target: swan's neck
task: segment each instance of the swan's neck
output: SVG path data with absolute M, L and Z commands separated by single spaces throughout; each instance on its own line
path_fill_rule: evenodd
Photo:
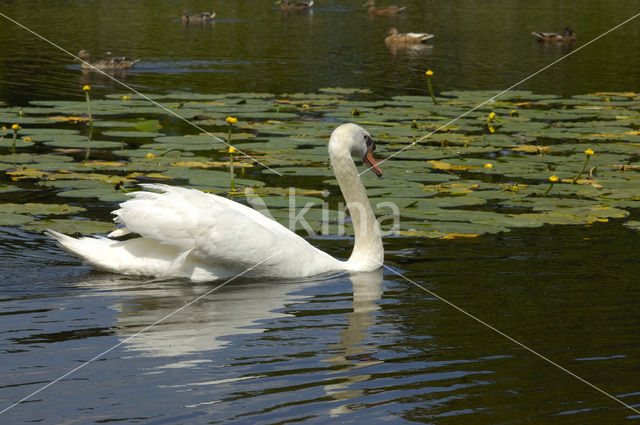
M 355 242 L 352 254 L 347 262 L 347 268 L 354 271 L 370 271 L 375 270 L 382 266 L 384 253 L 379 226 L 354 162 L 350 154 L 338 155 L 330 153 L 331 163 L 354 225 Z

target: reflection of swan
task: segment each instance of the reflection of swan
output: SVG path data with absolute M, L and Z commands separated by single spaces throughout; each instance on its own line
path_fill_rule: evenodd
M 125 202 L 115 211 L 116 221 L 125 226 L 108 236 L 119 236 L 137 232 L 141 237 L 120 241 L 100 237 L 76 239 L 53 231 L 48 231 L 65 249 L 103 270 L 124 274 L 185 277 L 195 280 L 210 280 L 231 277 L 246 272 L 247 277 L 305 277 L 336 270 L 371 271 L 379 268 L 383 259 L 383 248 L 378 225 L 364 187 L 359 177 L 352 155 L 359 158 L 377 174 L 382 175 L 373 157 L 375 145 L 368 132 L 355 124 L 343 124 L 334 130 L 329 141 L 329 155 L 335 174 L 352 217 L 355 235 L 355 243 L 351 257 L 346 261 L 338 260 L 312 246 L 304 239 L 283 226 L 248 207 L 225 198 L 196 190 L 159 185 L 144 185 L 160 192 L 140 191 L 132 194 L 132 199 Z
M 297 294 L 306 287 L 317 285 L 317 281 L 311 280 L 288 282 L 236 282 L 225 287 L 189 306 L 187 311 L 178 314 L 140 333 L 139 332 L 158 320 L 171 314 L 184 305 L 185 300 L 196 299 L 209 291 L 211 287 L 200 285 L 186 285 L 179 281 L 175 283 L 167 282 L 152 289 L 135 287 L 126 289 L 126 295 L 135 294 L 133 299 L 117 304 L 112 308 L 118 311 L 117 328 L 129 351 L 141 352 L 144 356 L 176 358 L 182 362 L 175 366 L 189 366 L 203 360 L 185 359 L 180 357 L 195 353 L 208 352 L 225 347 L 228 343 L 225 337 L 260 333 L 264 331 L 264 323 L 274 319 L 291 316 L 282 310 L 287 304 L 298 302 L 308 297 Z M 100 288 L 104 291 L 104 284 L 100 283 Z
M 381 269 L 372 272 L 352 274 L 350 278 L 353 284 L 353 312 L 348 313 L 348 326 L 341 334 L 340 342 L 333 346 L 340 351 L 325 361 L 333 367 L 340 367 L 333 373 L 340 376 L 346 372 L 382 363 L 382 361 L 376 359 L 371 355 L 378 349 L 369 345 L 362 345 L 365 340 L 367 331 L 374 323 L 373 312 L 379 309 L 377 303 L 382 293 L 383 274 Z M 347 401 L 362 396 L 364 391 L 357 389 L 349 389 L 350 385 L 371 379 L 371 374 L 352 374 L 343 377 L 343 381 L 337 384 L 324 385 L 325 392 L 336 401 Z M 330 410 L 332 416 L 352 411 L 355 407 L 344 404 Z

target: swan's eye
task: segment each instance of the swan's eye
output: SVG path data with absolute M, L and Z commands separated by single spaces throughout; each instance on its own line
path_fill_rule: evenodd
M 368 152 L 369 151 L 375 151 L 375 143 L 372 138 L 368 135 L 365 135 L 364 137 Z

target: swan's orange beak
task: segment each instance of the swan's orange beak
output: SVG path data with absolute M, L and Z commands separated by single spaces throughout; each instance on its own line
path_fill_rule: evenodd
M 367 151 L 363 159 L 363 163 L 379 177 L 383 174 L 374 157 L 373 156 L 373 152 L 375 149 L 375 143 L 369 143 L 368 146 Z

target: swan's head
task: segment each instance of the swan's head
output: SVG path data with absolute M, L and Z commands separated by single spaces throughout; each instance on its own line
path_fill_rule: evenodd
M 375 143 L 369 133 L 361 127 L 355 124 L 347 123 L 339 126 L 332 132 L 329 143 L 329 150 L 330 156 L 339 155 L 350 155 L 355 158 L 362 160 L 363 163 L 378 176 L 382 176 L 382 172 L 373 156 L 375 149 Z

